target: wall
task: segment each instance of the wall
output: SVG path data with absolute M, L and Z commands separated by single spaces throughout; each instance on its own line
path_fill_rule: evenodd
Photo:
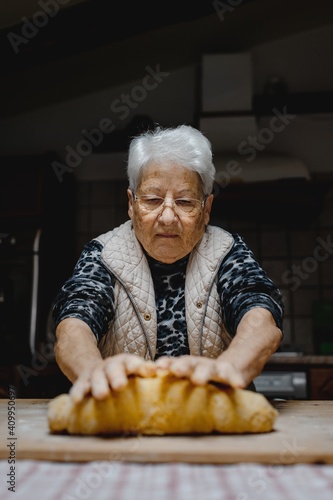
M 275 225 L 252 223 L 224 218 L 223 227 L 230 231 L 241 234 L 270 278 L 278 285 L 282 293 L 285 305 L 284 338 L 282 343 L 283 347 L 299 350 L 310 354 L 316 351 L 314 340 L 316 332 L 316 325 L 314 321 L 314 309 L 318 303 L 329 302 L 333 305 L 333 247 L 332 243 L 333 227 L 333 188 L 325 199 L 325 206 L 323 212 L 308 227 L 296 229 Z

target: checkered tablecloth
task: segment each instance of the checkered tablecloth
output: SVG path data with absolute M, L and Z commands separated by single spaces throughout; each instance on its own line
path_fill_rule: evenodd
M 7 459 L 0 462 L 0 500 L 111 500 L 277 500 L 333 500 L 333 465 L 315 465 L 299 464 L 287 466 L 268 466 L 252 463 L 228 465 L 193 464 L 181 463 L 151 464 L 112 462 L 66 463 L 29 460 L 15 461 L 15 493 L 8 490 L 7 475 L 10 471 Z

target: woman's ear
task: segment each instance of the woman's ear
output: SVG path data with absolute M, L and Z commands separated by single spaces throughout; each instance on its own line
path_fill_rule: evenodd
M 206 226 L 209 223 L 211 210 L 213 201 L 214 199 L 214 195 L 212 194 L 207 197 L 204 207 L 204 221 Z
M 133 217 L 133 205 L 134 201 L 133 194 L 132 190 L 129 188 L 127 189 L 128 203 L 128 214 L 131 220 Z

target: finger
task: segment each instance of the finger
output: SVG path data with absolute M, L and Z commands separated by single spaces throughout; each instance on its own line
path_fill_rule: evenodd
M 135 373 L 142 365 L 145 362 L 144 359 L 138 356 L 134 355 L 126 354 L 128 355 L 123 354 L 125 355 L 118 357 L 120 358 L 114 358 L 115 363 L 116 361 L 122 363 L 125 369 L 128 374 Z
M 207 384 L 210 380 L 212 380 L 215 374 L 214 364 L 212 363 L 202 362 L 198 362 L 193 371 L 193 372 L 190 377 L 191 382 L 196 385 L 203 385 Z
M 127 375 L 137 374 L 143 377 L 149 377 L 155 374 L 156 370 L 155 363 L 152 361 L 147 361 L 140 357 L 135 355 L 127 355 L 123 358 L 124 362 L 124 365 Z
M 69 394 L 74 402 L 77 403 L 81 402 L 84 398 L 90 391 L 90 384 L 88 380 L 86 379 L 81 379 L 79 378 L 72 386 L 69 391 Z
M 229 377 L 229 383 L 232 387 L 244 389 L 246 387 L 246 383 L 245 380 L 240 374 L 236 373 L 235 374 L 231 374 Z
M 143 377 L 152 377 L 156 375 L 157 371 L 157 369 L 155 363 L 152 361 L 144 361 L 138 368 L 136 372 L 134 372 Z
M 223 383 L 235 388 L 244 388 L 246 384 L 243 377 L 233 366 L 228 363 L 220 363 L 216 362 L 216 372 L 214 377 L 212 380 Z
M 182 357 L 172 358 L 169 367 L 169 371 L 174 375 L 180 377 L 190 377 L 192 374 L 198 360 L 193 356 L 180 356 Z
M 110 393 L 109 382 L 104 368 L 105 364 L 101 364 L 99 367 L 95 368 L 91 374 L 91 391 L 92 395 L 95 399 L 100 400 L 107 398 Z
M 105 371 L 106 377 L 111 388 L 115 390 L 121 390 L 127 385 L 128 381 L 125 365 L 124 359 L 121 357 L 117 358 L 115 357 L 108 362 L 105 366 Z
M 168 370 L 173 360 L 173 358 L 166 356 L 162 356 L 155 361 L 155 365 L 157 369 Z

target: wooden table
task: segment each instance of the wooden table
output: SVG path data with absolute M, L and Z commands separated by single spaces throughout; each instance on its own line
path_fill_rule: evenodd
M 53 435 L 49 433 L 47 421 L 47 408 L 48 400 L 34 399 L 18 399 L 8 406 L 9 400 L 0 400 L 0 434 L 1 438 L 0 459 L 7 459 L 11 450 L 16 459 L 27 459 L 69 462 L 87 462 L 95 460 L 109 460 L 113 461 L 150 463 L 175 462 L 223 464 L 247 462 L 288 465 L 304 463 L 333 464 L 333 401 L 278 401 L 273 404 L 280 412 L 273 432 L 261 434 L 232 435 L 168 436 L 106 437 L 59 435 Z M 8 408 L 15 410 L 15 420 L 9 417 Z M 8 425 L 9 420 L 13 427 Z

